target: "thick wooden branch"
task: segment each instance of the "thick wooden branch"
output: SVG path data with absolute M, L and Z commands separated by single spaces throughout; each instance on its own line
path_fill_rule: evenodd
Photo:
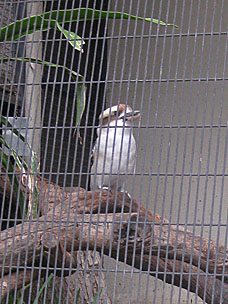
M 11 271 L 16 271 L 17 265 L 25 266 L 25 258 L 27 265 L 33 265 L 34 259 L 43 259 L 43 264 L 51 268 L 57 267 L 60 275 L 64 269 L 64 275 L 68 274 L 67 268 L 77 269 L 77 259 L 72 258 L 74 250 L 95 250 L 107 255 L 109 254 L 120 261 L 125 261 L 136 268 L 150 271 L 150 274 L 175 285 L 180 286 L 196 293 L 209 304 L 212 300 L 212 294 L 214 293 L 214 303 L 220 303 L 220 295 L 223 291 L 223 303 L 228 303 L 228 250 L 221 245 L 217 248 L 215 242 L 211 241 L 208 247 L 208 240 L 196 236 L 180 227 L 169 225 L 168 221 L 161 219 L 160 215 L 155 215 L 151 212 L 146 213 L 145 208 L 139 206 L 135 199 L 131 202 L 128 196 L 121 193 L 117 195 L 103 191 L 87 192 L 81 188 L 70 196 L 62 195 L 62 202 L 53 208 L 54 204 L 50 203 L 45 209 L 45 198 L 42 208 L 48 212 L 37 221 L 24 223 L 1 233 L 0 238 L 0 265 L 6 276 L 10 266 Z
M 39 273 L 39 271 L 37 270 L 32 271 L 31 269 L 27 269 L 26 272 L 23 270 L 17 271 L 19 272 L 14 272 L 9 275 L 4 275 L 4 280 L 2 286 L 2 290 L 1 292 L 2 298 L 6 298 L 5 297 L 16 289 L 20 288 L 24 285 L 25 286 L 38 277 Z

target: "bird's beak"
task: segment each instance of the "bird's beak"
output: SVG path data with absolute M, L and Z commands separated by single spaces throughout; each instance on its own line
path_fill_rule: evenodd
M 131 120 L 135 121 L 135 120 L 139 119 L 140 115 L 140 111 L 133 111 L 131 112 L 125 113 L 124 118 L 126 121 L 131 121 Z

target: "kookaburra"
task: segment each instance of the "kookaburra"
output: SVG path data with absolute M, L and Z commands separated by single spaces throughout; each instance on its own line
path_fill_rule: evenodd
M 91 170 L 91 189 L 101 189 L 105 188 L 114 191 L 125 191 L 125 181 L 127 175 L 134 173 L 136 164 L 136 143 L 133 134 L 132 126 L 134 121 L 140 117 L 140 111 L 133 111 L 131 107 L 120 103 L 119 105 L 113 106 L 105 110 L 99 117 L 99 126 L 97 130 L 97 134 L 98 136 L 93 151 L 93 164 Z

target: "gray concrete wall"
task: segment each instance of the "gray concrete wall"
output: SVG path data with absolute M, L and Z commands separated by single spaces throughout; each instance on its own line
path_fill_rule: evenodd
M 124 1 L 112 1 L 110 10 L 120 10 L 141 16 L 157 18 L 161 10 L 161 20 L 180 25 L 180 29 L 173 32 L 171 28 L 167 29 L 141 22 L 127 21 L 109 22 L 109 36 L 115 37 L 109 41 L 108 79 L 115 82 L 108 85 L 108 103 L 115 104 L 119 101 L 125 102 L 142 111 L 142 116 L 139 127 L 134 130 L 138 143 L 137 173 L 141 174 L 128 180 L 128 189 L 134 198 L 174 223 L 187 224 L 187 228 L 214 240 L 225 241 L 225 226 L 218 229 L 217 224 L 227 224 L 228 177 L 224 177 L 224 185 L 222 176 L 228 169 L 225 155 L 228 111 L 227 102 L 228 91 L 226 81 L 222 80 L 227 74 L 227 35 L 218 33 L 227 32 L 228 20 L 225 15 L 228 8 L 228 3 L 220 1 L 134 1 L 126 0 Z M 106 264 L 113 272 L 106 274 L 110 293 L 115 303 L 145 303 L 147 282 L 149 295 L 146 303 L 171 303 L 172 292 L 172 303 L 177 303 L 180 298 L 180 303 L 203 303 L 195 295 L 152 278 L 145 274 L 133 274 L 133 268 L 111 261 L 110 266 L 107 259 Z M 130 273 L 114 273 L 123 269 Z M 200 175 L 210 174 L 209 178 Z M 192 81 L 201 79 L 210 81 Z M 211 31 L 216 34 L 210 36 Z M 124 36 L 133 36 L 125 39 Z M 214 81 L 215 77 L 221 79 Z M 211 229 L 209 223 L 214 225 Z

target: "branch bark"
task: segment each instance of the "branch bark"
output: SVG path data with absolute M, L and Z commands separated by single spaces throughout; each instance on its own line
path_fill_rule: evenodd
M 100 271 L 102 268 L 102 262 L 99 253 L 92 251 L 74 251 L 72 256 L 77 258 L 77 263 L 82 268 L 86 270 L 71 274 L 70 276 L 62 277 L 55 277 L 54 285 L 52 287 L 52 281 L 48 284 L 45 299 L 43 299 L 44 294 L 42 293 L 38 299 L 38 303 L 51 302 L 53 301 L 53 288 L 54 290 L 54 294 L 59 294 L 60 289 L 63 302 L 67 299 L 68 303 L 71 304 L 75 303 L 75 282 L 78 282 L 76 293 L 80 288 L 79 301 L 81 303 L 93 302 L 97 294 L 101 290 L 98 303 L 102 304 L 106 300 L 107 304 L 111 303 L 110 299 L 105 294 L 105 273 Z M 71 194 L 61 187 L 38 175 L 36 178 L 37 184 L 39 191 L 40 211 L 41 215 L 46 214 L 49 210 L 53 210 L 54 206 L 71 198 Z M 14 212 L 17 208 L 17 198 L 15 194 L 11 189 L 11 185 L 5 174 L 4 168 L 2 168 L 2 173 L 0 176 L 0 193 L 3 197 L 3 206 L 5 206 L 4 210 L 8 223 L 8 206 L 11 206 L 11 215 L 12 223 L 14 223 L 15 216 Z M 34 286 L 41 286 L 47 282 L 45 278 L 46 272 L 42 271 L 39 275 L 37 283 L 34 271 L 32 276 L 26 275 L 24 281 L 25 285 L 32 282 Z M 14 271 L 9 277 L 11 283 L 7 285 L 10 289 L 4 290 L 4 294 L 10 293 L 15 289 L 20 289 L 23 285 L 23 280 L 17 279 L 17 275 Z M 30 190 L 27 186 L 27 175 L 20 172 L 19 168 L 16 168 L 16 173 L 21 181 L 21 188 L 27 200 L 32 197 L 33 197 L 29 191 Z M 37 288 L 31 288 L 32 292 L 32 299 L 37 298 Z M 74 188 L 73 198 L 78 195 L 78 189 Z M 3 222 L 3 228 L 7 227 L 6 222 Z M 30 293 L 28 288 L 25 297 Z M 29 273 L 30 269 L 26 269 L 26 273 Z M 7 278 L 6 276 L 4 283 L 7 283 Z M 32 200 L 28 202 L 32 205 Z M 24 276 L 24 271 L 22 271 L 22 276 Z M 39 266 L 39 257 L 37 263 Z M 82 208 L 79 212 L 83 212 Z M 21 272 L 19 271 L 19 277 Z
M 150 274 L 175 285 L 189 290 L 197 294 L 208 303 L 228 303 L 228 249 L 221 245 L 217 247 L 215 242 L 193 235 L 190 231 L 186 231 L 181 227 L 170 225 L 168 221 L 151 212 L 147 212 L 136 200 L 131 201 L 128 196 L 122 193 L 114 194 L 103 191 L 87 192 L 83 189 L 78 189 L 71 195 L 61 194 L 61 204 L 56 205 L 53 201 L 49 200 L 47 205 L 47 198 L 44 193 L 41 206 L 44 215 L 35 222 L 26 222 L 8 230 L 1 233 L 0 238 L 0 270 L 7 276 L 10 267 L 11 271 L 16 270 L 16 265 L 25 266 L 34 264 L 34 259 L 42 259 L 42 263 L 50 269 L 58 269 L 57 275 L 69 275 L 68 269 L 78 270 L 77 259 L 72 257 L 75 250 L 93 250 L 112 257 L 133 266 L 138 269 L 150 271 Z

